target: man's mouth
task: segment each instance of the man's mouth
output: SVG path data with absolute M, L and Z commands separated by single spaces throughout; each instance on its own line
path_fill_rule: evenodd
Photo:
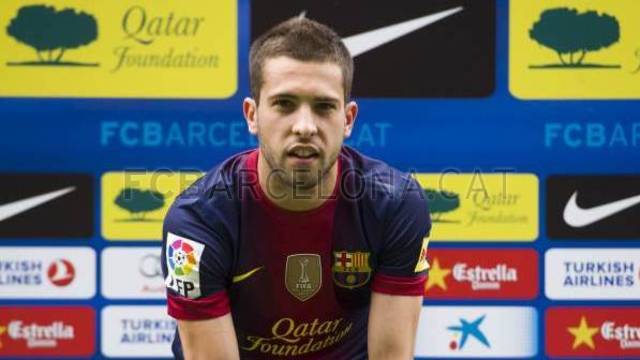
M 318 157 L 319 155 L 318 151 L 315 148 L 307 146 L 295 146 L 287 152 L 287 156 L 294 157 L 300 159 L 313 159 Z

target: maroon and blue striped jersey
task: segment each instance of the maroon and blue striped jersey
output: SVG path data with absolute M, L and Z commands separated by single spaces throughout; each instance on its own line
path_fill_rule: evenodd
M 369 158 L 344 145 L 338 158 L 339 170 L 335 190 L 320 207 L 309 211 L 295 212 L 279 208 L 266 197 L 258 183 L 257 168 L 258 150 L 252 150 L 235 155 L 207 173 L 177 198 L 164 221 L 162 264 L 167 287 L 168 313 L 176 319 L 193 320 L 213 318 L 231 313 L 242 359 L 298 358 L 303 359 L 367 359 L 367 324 L 372 291 L 388 294 L 422 296 L 427 267 L 426 244 L 431 225 L 423 191 L 411 175 L 396 170 L 380 161 Z M 182 357 L 180 339 L 177 334 L 172 348 L 177 359 Z

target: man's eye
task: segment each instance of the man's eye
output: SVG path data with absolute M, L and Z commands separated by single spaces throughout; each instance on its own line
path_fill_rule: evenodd
M 335 104 L 331 103 L 319 103 L 315 105 L 316 111 L 324 113 L 332 111 L 336 109 L 336 108 Z
M 294 107 L 295 105 L 293 101 L 285 99 L 281 99 L 274 101 L 273 105 L 278 108 L 285 109 L 290 109 Z

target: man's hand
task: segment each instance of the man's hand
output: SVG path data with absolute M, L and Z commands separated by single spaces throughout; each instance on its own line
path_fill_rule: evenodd
M 186 360 L 239 360 L 239 351 L 231 314 L 227 314 L 218 318 L 203 320 L 178 320 L 178 329 L 184 355 Z
M 414 358 L 415 339 L 417 326 L 423 298 L 422 296 L 398 296 L 372 292 L 371 306 L 369 315 L 368 336 L 368 344 L 369 360 L 384 360 L 388 359 L 398 360 Z

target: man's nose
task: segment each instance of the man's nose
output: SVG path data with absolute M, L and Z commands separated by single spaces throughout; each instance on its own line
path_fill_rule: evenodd
M 317 127 L 315 122 L 314 115 L 312 111 L 309 106 L 302 106 L 298 109 L 298 113 L 296 115 L 295 122 L 292 129 L 295 134 L 301 137 L 307 138 L 312 136 L 317 133 Z

